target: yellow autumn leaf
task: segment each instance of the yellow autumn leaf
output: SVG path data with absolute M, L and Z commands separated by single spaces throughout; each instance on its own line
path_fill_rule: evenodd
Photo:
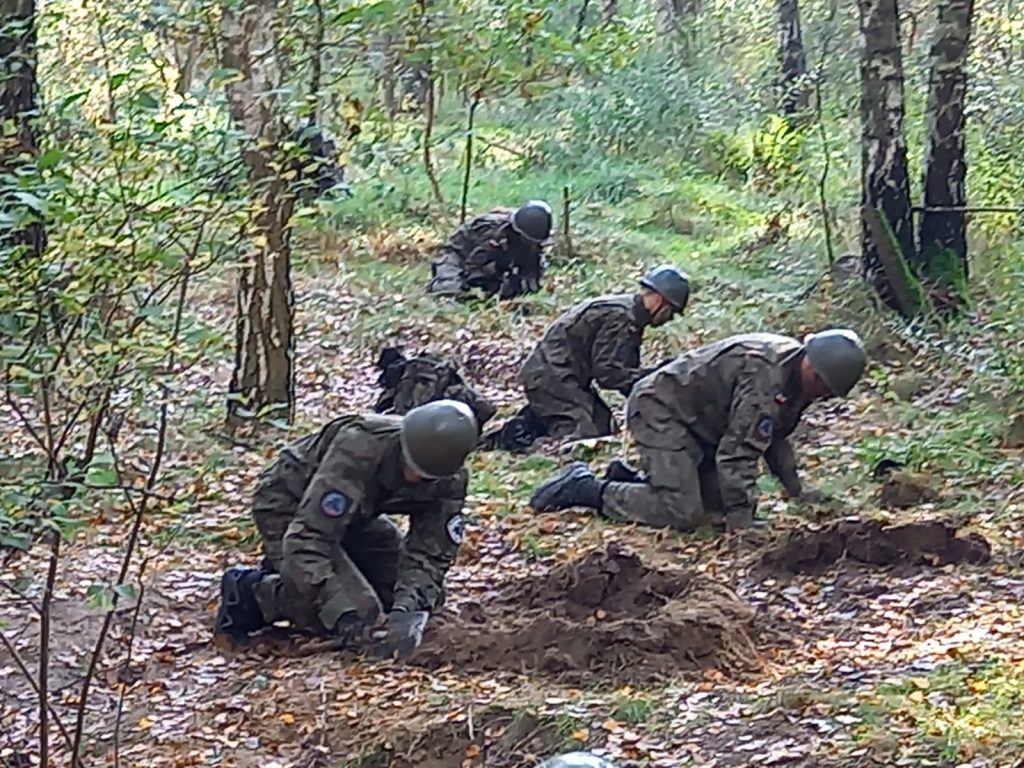
M 138 722 L 138 728 L 141 730 L 148 730 L 154 725 L 154 721 L 146 717 L 142 717 Z
M 585 742 L 589 739 L 589 731 L 584 728 L 575 731 L 572 733 L 571 738 L 576 741 Z
M 927 690 L 930 686 L 930 681 L 926 678 L 917 677 L 915 678 L 911 678 L 910 681 L 915 687 L 922 690 Z
M 920 703 L 924 701 L 924 694 L 919 690 L 915 690 L 909 694 L 909 699 L 916 703 Z
M 972 680 L 968 682 L 968 687 L 972 692 L 977 693 L 982 693 L 986 691 L 988 687 L 986 682 L 982 680 Z
M 290 713 L 284 713 L 279 716 L 279 720 L 283 723 L 287 725 L 291 725 L 295 723 L 295 716 Z

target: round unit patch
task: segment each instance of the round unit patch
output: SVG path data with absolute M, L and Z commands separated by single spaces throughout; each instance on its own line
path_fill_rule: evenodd
M 462 515 L 455 515 L 446 522 L 446 529 L 449 537 L 454 544 L 459 545 L 462 543 L 464 536 L 464 521 Z
M 320 506 L 323 513 L 326 517 L 336 518 L 342 516 L 348 511 L 350 504 L 349 498 L 342 493 L 335 491 L 331 491 L 323 495 Z
M 773 433 L 773 419 L 769 416 L 762 416 L 758 421 L 756 429 L 757 437 L 765 441 L 770 441 Z

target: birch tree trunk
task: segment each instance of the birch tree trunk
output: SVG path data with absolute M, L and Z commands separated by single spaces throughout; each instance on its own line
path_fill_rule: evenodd
M 931 60 L 926 161 L 924 180 L 924 204 L 926 209 L 921 220 L 919 241 L 923 272 L 949 287 L 956 286 L 955 274 L 966 280 L 968 267 L 965 212 L 961 209 L 967 206 L 965 144 L 965 103 L 967 88 L 966 66 L 972 26 L 974 0 L 943 0 L 938 7 L 938 21 L 930 53 Z M 962 210 L 926 210 L 931 208 Z
M 603 0 L 602 16 L 604 24 L 609 25 L 614 22 L 618 14 L 618 0 Z
M 236 345 L 228 408 L 228 422 L 233 425 L 252 417 L 272 416 L 291 421 L 294 415 L 294 299 L 290 275 L 290 231 L 288 224 L 295 203 L 290 182 L 281 175 L 291 166 L 281 145 L 285 130 L 280 120 L 276 92 L 281 78 L 275 54 L 276 0 L 243 0 L 237 8 L 225 7 L 221 23 L 224 67 L 237 70 L 242 77 L 229 86 L 229 107 L 233 119 L 248 135 L 248 144 L 244 151 L 254 203 L 244 234 L 245 252 L 236 287 Z
M 888 275 L 884 262 L 888 261 L 891 269 L 906 269 L 906 260 L 912 258 L 915 251 L 912 227 L 906 141 L 904 134 L 904 81 L 897 0 L 858 0 L 861 50 L 862 186 L 862 257 L 865 276 L 887 304 L 905 313 L 907 304 L 893 293 L 893 282 L 903 276 Z M 871 211 L 877 211 L 881 219 L 881 235 L 873 224 Z
M 35 196 L 23 194 L 16 197 L 11 193 L 18 184 L 16 176 L 27 171 L 31 172 L 38 152 L 36 127 L 38 87 L 36 69 L 37 63 L 35 19 L 36 0 L 0 0 L 0 124 L 12 127 L 0 133 L 0 209 L 14 218 L 13 223 L 0 229 L 0 248 L 19 250 L 19 263 L 25 259 L 37 261 L 45 246 L 46 242 L 40 207 Z
M 779 81 L 780 93 L 780 108 L 783 115 L 794 115 L 806 109 L 808 105 L 809 90 L 807 80 L 807 61 L 802 36 L 800 13 L 798 0 L 778 0 L 778 48 L 781 72 Z

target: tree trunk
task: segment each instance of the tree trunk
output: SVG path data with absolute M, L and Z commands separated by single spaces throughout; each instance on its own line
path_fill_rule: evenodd
M 252 190 L 254 210 L 247 222 L 243 240 L 246 249 L 236 288 L 236 345 L 228 408 L 228 424 L 237 424 L 245 419 L 269 415 L 291 421 L 294 414 L 294 299 L 290 276 L 290 236 L 289 221 L 295 202 L 290 182 L 281 175 L 291 166 L 280 143 L 287 130 L 279 121 L 276 91 L 282 81 L 276 59 L 274 37 L 276 0 L 244 0 L 237 9 L 225 8 L 221 23 L 224 67 L 237 70 L 242 76 L 228 87 L 230 115 L 249 137 L 243 154 Z
M 902 267 L 914 253 L 906 143 L 903 129 L 904 115 L 904 83 L 897 0 L 858 0 L 860 19 L 861 67 L 862 169 L 862 255 L 865 276 L 888 305 L 899 311 L 900 303 L 894 295 L 866 209 L 876 210 L 881 216 L 883 227 L 891 236 Z
M 657 13 L 658 27 L 663 35 L 678 32 L 680 27 L 680 22 L 687 18 L 695 17 L 700 9 L 700 0 L 658 0 Z
M 0 132 L 0 209 L 14 218 L 13 226 L 0 228 L 0 248 L 20 250 L 19 260 L 27 258 L 37 261 L 46 243 L 39 198 L 24 191 L 18 197 L 14 197 L 10 181 L 20 174 L 32 173 L 38 150 L 35 122 L 37 115 L 37 59 L 35 22 L 36 0 L 0 0 L 0 123 L 14 130 Z
M 604 0 L 602 12 L 602 17 L 605 25 L 610 25 L 614 22 L 618 13 L 618 0 Z
M 802 35 L 799 5 L 798 0 L 778 0 L 778 45 L 781 73 L 779 82 L 780 92 L 780 110 L 785 115 L 793 115 L 806 109 L 808 105 L 809 91 L 807 79 L 807 64 Z
M 923 272 L 945 287 L 962 288 L 968 272 L 965 212 L 961 211 L 929 211 L 932 207 L 963 208 L 967 206 L 965 147 L 965 101 L 967 89 L 966 69 L 972 24 L 974 0 L 945 0 L 939 4 L 938 21 L 930 53 L 931 63 L 926 162 L 924 181 L 924 211 L 920 225 L 920 255 Z

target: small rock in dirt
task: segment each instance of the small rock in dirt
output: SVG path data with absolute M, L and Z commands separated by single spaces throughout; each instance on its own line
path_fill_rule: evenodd
M 925 473 L 915 473 L 904 470 L 896 470 L 890 472 L 880 492 L 879 499 L 880 504 L 885 507 L 899 509 L 904 509 L 936 501 L 940 498 L 938 494 L 932 487 L 932 478 Z
M 1006 433 L 1004 437 L 1004 447 L 1011 449 L 1019 449 L 1024 448 L 1024 413 L 1018 413 L 1011 419 Z
M 928 377 L 918 373 L 913 372 L 909 372 L 895 378 L 892 382 L 890 386 L 891 391 L 902 401 L 911 401 L 920 394 L 928 382 Z

